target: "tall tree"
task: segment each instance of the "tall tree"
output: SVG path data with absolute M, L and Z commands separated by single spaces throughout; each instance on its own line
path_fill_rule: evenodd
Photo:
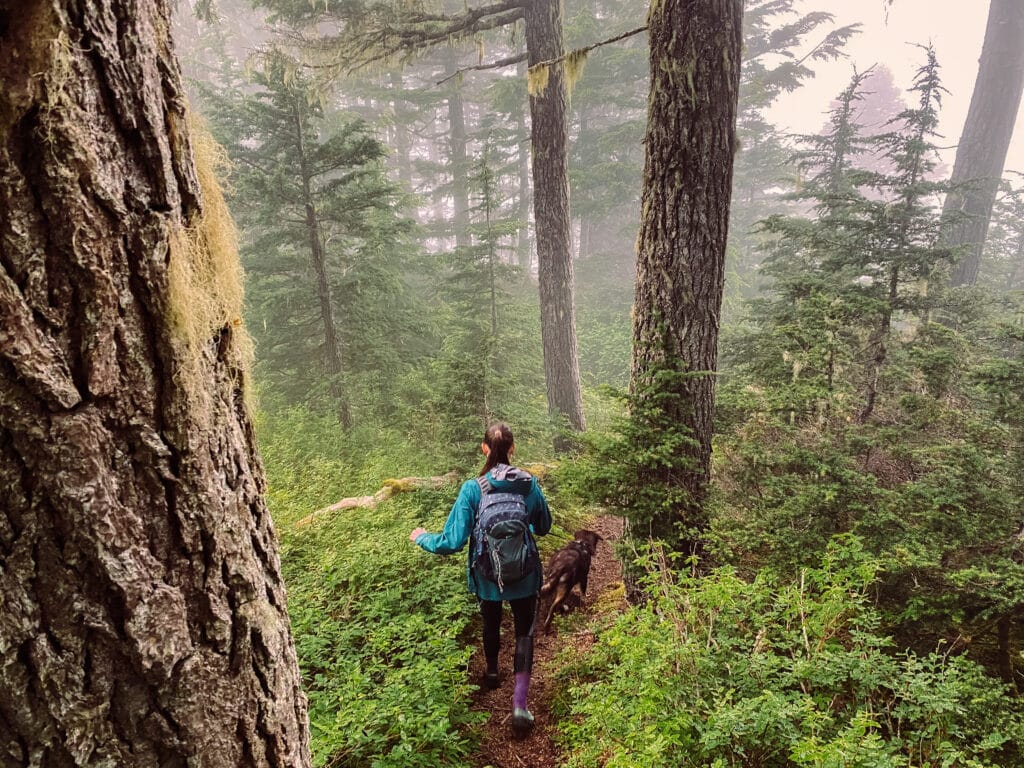
M 943 211 L 945 222 L 944 243 L 950 247 L 962 249 L 951 279 L 953 286 L 974 285 L 977 280 L 981 256 L 1009 144 L 1012 137 L 1024 85 L 1024 3 L 1019 0 L 991 0 L 979 69 L 968 113 L 958 147 L 951 180 L 953 188 L 946 198 Z
M 384 149 L 361 120 L 325 112 L 301 71 L 288 75 L 280 60 L 271 62 L 244 87 L 204 92 L 214 121 L 235 164 L 233 184 L 237 206 L 248 234 L 244 255 L 252 286 L 250 305 L 267 374 L 266 381 L 294 401 L 328 402 L 344 428 L 352 427 L 353 373 L 389 369 L 388 358 L 400 344 L 401 262 L 407 223 L 394 213 L 399 206 L 398 189 L 386 179 L 382 162 Z
M 263 499 L 264 479 L 245 405 L 241 293 L 230 219 L 208 167 L 192 163 L 210 154 L 191 135 L 169 33 L 169 9 L 163 0 L 25 3 L 0 1 L 0 404 L 0 762 L 21 765 L 308 766 L 308 722 L 286 607 L 273 526 Z
M 671 541 L 682 553 L 697 553 L 707 518 L 703 508 L 709 479 L 718 329 L 724 282 L 724 264 L 729 215 L 742 38 L 743 0 L 664 0 L 652 3 L 648 18 L 651 78 L 635 301 L 631 389 L 637 397 L 656 399 L 668 420 L 685 426 L 691 438 L 679 446 L 680 460 L 667 463 L 650 480 L 680 486 L 686 493 L 679 507 L 652 518 L 648 534 Z M 665 370 L 682 375 L 658 376 Z
M 540 68 L 536 65 L 560 59 L 563 53 L 562 9 L 560 0 L 504 0 L 451 13 L 432 13 L 391 2 L 310 4 L 304 0 L 260 0 L 265 6 L 294 21 L 308 24 L 317 20 L 334 22 L 340 30 L 335 39 L 310 41 L 310 47 L 322 70 L 334 67 L 342 72 L 415 53 L 462 38 L 524 22 L 527 62 L 538 70 L 530 98 L 534 220 L 538 258 L 542 334 L 549 409 L 553 416 L 565 419 L 573 430 L 585 429 L 580 381 L 576 335 L 567 159 L 566 85 L 561 61 Z M 485 66 L 512 66 L 525 57 L 519 53 Z M 334 52 L 326 63 L 322 58 L 325 47 Z

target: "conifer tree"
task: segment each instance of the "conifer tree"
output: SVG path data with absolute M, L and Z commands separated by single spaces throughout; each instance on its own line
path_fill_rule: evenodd
M 210 102 L 235 166 L 235 197 L 249 236 L 243 248 L 251 283 L 250 305 L 267 381 L 292 402 L 318 403 L 326 393 L 343 427 L 351 427 L 353 390 L 359 373 L 372 372 L 383 378 L 394 371 L 409 313 L 394 312 L 403 301 L 402 265 L 408 224 L 393 212 L 400 199 L 397 189 L 386 179 L 382 164 L 384 149 L 361 121 L 328 114 L 301 72 L 289 72 L 279 59 L 254 76 L 254 93 L 238 88 L 227 98 L 210 97 Z
M 1020 176 L 1015 174 L 1003 183 L 1001 191 L 995 202 L 990 230 L 987 237 L 979 282 L 998 292 L 1020 291 L 1024 285 L 1024 187 L 1020 186 Z M 1013 186 L 1011 179 L 1019 185 Z
M 572 430 L 582 431 L 585 427 L 578 365 L 567 156 L 566 86 L 561 59 L 563 53 L 562 4 L 557 0 L 507 0 L 447 13 L 431 13 L 388 2 L 307 4 L 293 0 L 263 0 L 263 4 L 296 23 L 333 22 L 339 31 L 333 39 L 311 41 L 306 51 L 332 51 L 320 67 L 343 72 L 398 58 L 409 57 L 444 43 L 523 22 L 527 53 L 501 59 L 487 66 L 512 66 L 525 58 L 533 72 L 529 98 L 531 121 L 532 174 L 542 337 L 549 409 L 554 418 L 565 421 Z
M 661 466 L 652 466 L 650 482 L 680 488 L 686 496 L 679 508 L 659 512 L 633 532 L 666 540 L 681 555 L 699 554 L 707 517 L 704 504 L 709 484 L 714 383 L 732 174 L 742 35 L 742 3 L 738 0 L 708 0 L 696 3 L 672 0 L 652 4 L 648 20 L 650 42 L 651 90 L 638 253 L 631 388 L 642 411 L 648 400 L 690 433 L 676 455 Z M 691 77 L 679 77 L 678 72 L 691 72 Z

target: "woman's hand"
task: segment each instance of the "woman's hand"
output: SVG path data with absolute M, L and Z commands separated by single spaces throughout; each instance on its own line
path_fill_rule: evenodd
M 422 527 L 418 527 L 413 530 L 410 534 L 410 540 L 415 544 L 416 540 L 421 534 L 428 533 L 428 531 Z

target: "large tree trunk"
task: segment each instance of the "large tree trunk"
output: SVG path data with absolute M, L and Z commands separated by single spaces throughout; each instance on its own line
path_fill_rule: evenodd
M 700 536 L 680 535 L 679 524 L 689 531 L 702 531 L 707 520 L 703 508 L 709 477 L 719 318 L 724 284 L 724 263 L 729 213 L 741 44 L 742 0 L 662 0 L 652 4 L 649 16 L 651 77 L 638 251 L 631 387 L 637 396 L 661 385 L 651 379 L 659 367 L 694 375 L 673 377 L 675 391 L 659 399 L 667 420 L 685 426 L 695 442 L 678 448 L 687 464 L 679 474 L 651 480 L 680 484 L 689 498 L 681 508 L 655 519 L 645 534 L 664 539 L 685 550 L 697 551 Z
M 197 175 L 164 1 L 0 0 L 0 606 L 0 764 L 46 766 L 308 766 L 306 710 L 289 624 L 273 526 L 262 498 L 265 483 L 243 397 L 238 269 L 222 199 Z
M 963 248 L 950 282 L 955 286 L 976 284 L 981 256 L 998 187 L 1024 87 L 1024 2 L 1020 0 L 991 0 L 987 25 L 978 73 L 968 113 L 958 147 L 950 183 L 963 186 L 947 194 L 943 210 L 946 222 L 943 240 L 949 247 Z
M 567 152 L 568 138 L 566 110 L 566 86 L 562 64 L 550 66 L 546 88 L 530 97 L 533 193 L 544 364 L 549 410 L 556 417 L 565 419 L 573 430 L 582 431 L 585 427 L 580 384 L 575 317 Z M 561 0 L 528 0 L 525 7 L 525 32 L 529 66 L 560 57 L 563 52 Z

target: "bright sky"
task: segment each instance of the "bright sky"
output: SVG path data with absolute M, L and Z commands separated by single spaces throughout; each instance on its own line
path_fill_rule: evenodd
M 896 0 L 887 11 L 885 0 L 804 0 L 804 9 L 831 11 L 839 25 L 861 21 L 863 30 L 847 46 L 848 60 L 816 65 L 817 76 L 796 93 L 784 96 L 773 111 L 773 119 L 797 132 L 817 132 L 824 123 L 829 103 L 846 85 L 852 72 L 851 62 L 861 71 L 874 63 L 884 63 L 893 71 L 898 87 L 910 87 L 914 73 L 923 61 L 920 50 L 911 44 L 933 42 L 938 57 L 944 86 L 951 92 L 944 99 L 940 125 L 944 145 L 956 145 L 964 122 L 976 77 L 989 6 L 988 0 Z M 1024 120 L 1019 115 L 1006 162 L 1006 169 L 1024 171 Z M 948 149 L 943 155 L 951 171 L 956 149 Z

